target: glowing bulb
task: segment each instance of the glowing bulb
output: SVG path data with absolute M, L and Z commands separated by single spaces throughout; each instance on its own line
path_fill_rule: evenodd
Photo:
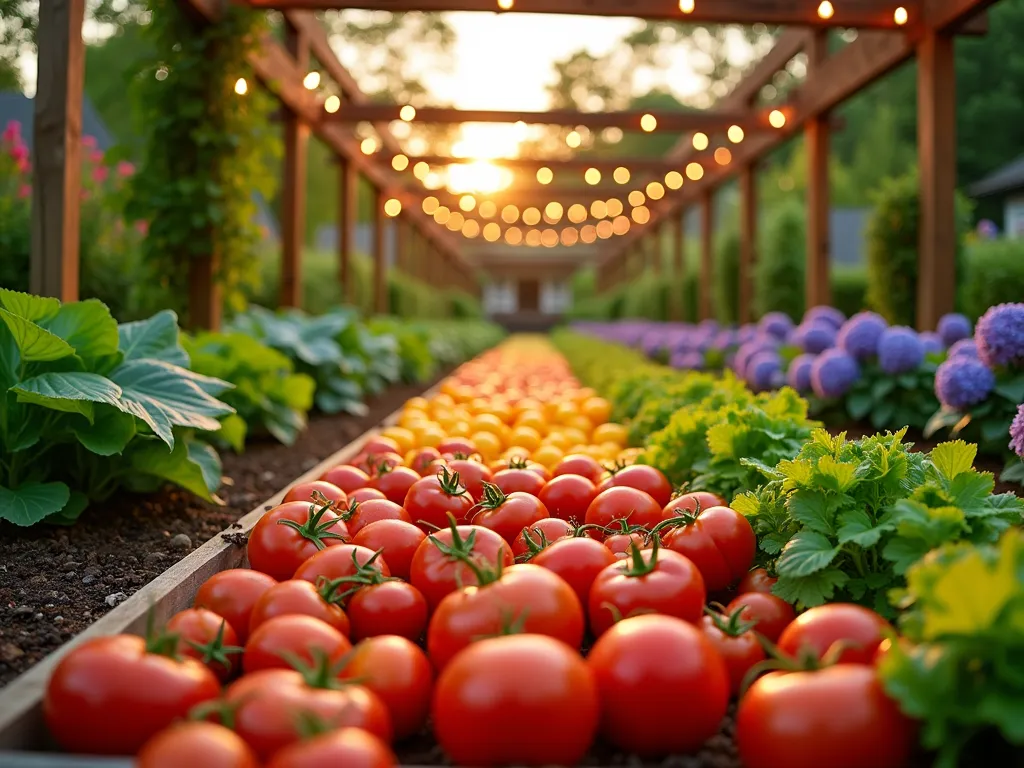
M 545 229 L 541 235 L 541 243 L 543 246 L 551 248 L 557 246 L 559 241 L 559 236 L 557 231 L 553 229 Z
M 497 205 L 492 201 L 486 200 L 481 202 L 478 209 L 480 216 L 486 219 L 493 218 L 497 212 Z
M 329 95 L 324 103 L 324 107 L 325 111 L 332 114 L 338 112 L 341 105 L 341 101 L 339 97 L 335 95 Z
M 463 223 L 462 230 L 463 236 L 472 239 L 480 235 L 481 228 L 478 222 L 474 219 L 468 219 Z
M 397 154 L 392 159 L 392 165 L 393 169 L 400 172 L 408 169 L 409 161 L 408 157 L 402 154 Z
M 531 229 L 526 233 L 525 240 L 526 245 L 533 247 L 539 246 L 541 243 L 541 234 L 539 230 Z
M 769 124 L 775 128 L 782 128 L 786 122 L 786 116 L 781 110 L 775 109 L 769 113 Z
M 638 224 L 646 224 L 650 219 L 650 210 L 645 206 L 641 205 L 632 209 L 631 216 L 634 222 Z
M 363 139 L 360 145 L 360 151 L 366 155 L 370 155 L 377 151 L 377 145 L 375 139 L 370 137 Z
M 649 133 L 654 131 L 657 126 L 657 120 L 651 113 L 646 113 L 641 118 L 640 123 L 642 130 Z
M 588 214 L 587 207 L 578 203 L 570 206 L 566 214 L 568 219 L 573 223 L 581 223 L 586 220 Z
M 416 111 L 414 107 L 410 105 L 404 105 L 400 110 L 399 115 L 400 119 L 406 122 L 410 122 L 415 119 Z
M 696 132 L 692 138 L 692 145 L 695 150 L 702 151 L 706 149 L 709 145 L 709 140 L 707 135 L 701 132 Z
M 245 78 L 238 78 L 235 83 L 234 88 L 235 93 L 239 95 L 245 95 L 248 90 L 248 86 Z
M 646 187 L 646 196 L 652 200 L 658 200 L 665 196 L 665 190 L 662 184 L 656 181 L 651 181 Z
M 704 173 L 702 166 L 696 162 L 691 162 L 686 167 L 686 176 L 693 181 L 699 180 L 703 177 Z
M 624 235 L 630 230 L 630 221 L 628 217 L 622 215 L 615 218 L 612 223 L 612 230 L 615 235 Z
M 606 203 L 602 200 L 594 200 L 590 207 L 590 216 L 597 219 L 604 219 L 608 214 L 608 208 Z
M 394 217 L 399 215 L 402 209 L 401 203 L 398 199 L 392 198 L 386 201 L 384 205 L 384 213 L 390 217 Z
M 908 20 L 908 13 L 905 7 L 900 6 L 895 9 L 894 14 L 894 20 L 895 24 L 901 26 L 906 24 Z
M 596 168 L 588 168 L 585 173 L 584 177 L 587 184 L 594 185 L 598 184 L 601 179 L 601 172 Z
M 541 212 L 536 208 L 531 207 L 524 210 L 522 214 L 522 222 L 528 226 L 534 226 L 540 222 L 541 216 Z
M 744 131 L 739 125 L 734 125 L 729 127 L 727 134 L 728 139 L 733 143 L 740 143 L 744 138 Z
M 303 78 L 303 86 L 308 90 L 314 90 L 319 86 L 321 79 L 320 73 L 317 71 L 311 71 Z
M 497 0 L 498 9 L 507 11 L 511 9 L 514 4 L 514 0 Z
M 714 160 L 720 165 L 726 165 L 730 163 L 732 158 L 731 151 L 725 147 L 718 147 L 714 152 Z
M 613 198 L 607 201 L 607 215 L 612 218 L 619 216 L 623 213 L 624 207 L 621 201 Z
M 630 173 L 628 169 L 620 166 L 615 169 L 613 173 L 613 180 L 619 184 L 626 184 L 630 179 Z
M 827 0 L 822 0 L 817 9 L 817 14 L 821 19 L 826 20 L 830 19 L 834 14 L 834 9 L 832 3 Z
M 606 219 L 600 222 L 596 226 L 596 234 L 601 239 L 609 239 L 614 234 L 612 221 Z
M 691 14 L 694 10 L 695 4 L 695 0 L 679 0 L 678 6 L 680 11 L 685 14 Z
M 445 225 L 450 217 L 450 210 L 445 206 L 440 206 L 435 211 L 433 215 L 435 222 L 441 225 Z
M 554 175 L 552 170 L 546 167 L 542 167 L 537 170 L 536 175 L 537 181 L 543 185 L 551 184 Z
M 459 201 L 459 208 L 465 212 L 470 212 L 476 207 L 476 199 L 471 195 L 462 195 Z
M 684 182 L 683 177 L 679 172 L 672 170 L 665 175 L 665 184 L 669 189 L 676 190 L 682 187 Z
M 490 222 L 484 226 L 482 232 L 484 239 L 488 242 L 495 242 L 501 238 L 501 226 L 494 222 Z
M 571 148 L 576 148 L 580 147 L 582 140 L 580 133 L 575 130 L 569 132 L 565 140 L 567 145 Z
M 574 246 L 579 240 L 579 233 L 577 229 L 573 227 L 569 227 L 562 230 L 560 239 L 563 246 Z
M 503 221 L 509 224 L 513 224 L 519 219 L 519 209 L 514 205 L 507 205 L 503 208 L 501 216 Z
M 461 230 L 465 220 L 463 214 L 457 211 L 455 211 L 450 214 L 446 225 L 448 229 L 454 232 Z
M 425 179 L 430 172 L 430 167 L 425 161 L 418 161 L 413 168 L 413 174 L 417 179 L 421 180 Z
M 634 190 L 629 193 L 627 200 L 633 206 L 638 206 L 643 204 L 646 200 L 644 193 L 638 190 Z
M 505 242 L 510 245 L 519 245 L 523 240 L 523 236 L 522 232 L 518 227 L 512 226 L 505 231 Z
M 544 218 L 548 223 L 555 224 L 562 218 L 563 212 L 563 206 L 556 201 L 552 201 L 545 206 L 544 213 Z
M 597 238 L 597 230 L 595 226 L 589 224 L 582 227 L 580 231 L 580 239 L 583 243 L 588 244 L 595 242 Z
M 422 202 L 422 209 L 425 214 L 432 215 L 439 209 L 439 202 L 437 198 L 433 196 L 427 196 Z

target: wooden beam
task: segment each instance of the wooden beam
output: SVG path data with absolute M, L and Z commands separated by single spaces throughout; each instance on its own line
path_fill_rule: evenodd
M 381 190 L 375 190 L 375 198 L 373 210 L 372 275 L 373 309 L 376 314 L 386 314 L 388 310 L 388 300 L 387 277 L 388 268 L 385 244 L 385 234 L 387 217 L 383 210 L 387 197 Z
M 339 165 L 339 191 L 338 232 L 339 278 L 342 288 L 343 301 L 348 304 L 354 304 L 356 299 L 356 287 L 352 265 L 355 251 L 355 235 L 358 223 L 358 203 L 359 173 L 351 162 L 343 161 Z
M 305 219 L 306 164 L 309 129 L 300 115 L 287 107 L 284 111 L 284 137 L 283 182 L 280 205 L 282 244 L 281 276 L 279 304 L 283 307 L 302 307 L 302 257 L 305 241 Z M 300 70 L 309 70 L 309 44 L 304 35 L 286 20 L 285 25 L 285 46 Z
M 756 265 L 757 229 L 758 208 L 756 167 L 752 164 L 748 164 L 742 169 L 740 177 L 740 246 L 738 274 L 737 319 L 740 324 L 750 322 L 754 319 L 753 303 L 754 269 Z
M 701 245 L 699 307 L 699 319 L 704 320 L 714 318 L 713 302 L 714 238 L 714 191 L 709 189 L 702 194 L 700 201 L 701 219 Z
M 409 275 L 409 265 L 410 261 L 409 256 L 409 238 L 406 223 L 405 216 L 400 215 L 393 220 L 394 236 L 394 248 L 395 258 L 394 265 L 396 269 L 406 275 Z
M 984 18 L 984 11 L 989 7 L 995 4 L 996 0 L 924 0 L 920 15 L 924 18 L 915 25 L 919 30 L 923 28 L 945 32 L 964 32 L 969 33 L 976 32 L 980 26 L 976 20 Z
M 830 244 L 829 221 L 830 208 L 829 179 L 829 134 L 825 113 L 809 118 L 804 127 L 804 137 L 807 167 L 806 205 L 807 215 L 806 231 L 805 304 L 807 308 L 831 303 L 830 278 Z M 828 32 L 815 32 L 807 51 L 808 67 L 811 72 L 824 64 L 828 57 Z
M 918 156 L 920 196 L 918 267 L 916 320 L 919 330 L 934 330 L 941 315 L 954 310 L 956 280 L 956 228 L 955 224 L 956 144 L 955 136 L 956 110 L 953 38 L 946 33 L 932 32 L 923 38 L 917 47 L 918 67 Z
M 699 24 L 763 24 L 822 27 L 898 28 L 893 18 L 893 12 L 899 3 L 894 0 L 860 0 L 854 3 L 836 3 L 833 16 L 824 20 L 817 13 L 820 0 L 712 0 L 708 3 L 697 0 L 691 13 L 680 12 L 678 0 L 632 0 L 625 2 L 614 0 L 515 0 L 513 12 L 628 17 Z M 494 0 L 250 0 L 251 6 L 264 8 L 324 10 L 346 8 L 399 13 L 411 11 L 434 12 L 499 11 Z M 917 0 L 902 0 L 902 4 L 913 12 L 917 9 Z
M 82 107 L 85 61 L 82 34 L 85 0 L 50 0 L 40 5 L 38 23 L 38 68 L 37 91 L 34 101 L 32 213 L 30 275 L 30 289 L 33 293 L 55 297 L 66 302 L 77 301 L 79 290 L 80 196 Z

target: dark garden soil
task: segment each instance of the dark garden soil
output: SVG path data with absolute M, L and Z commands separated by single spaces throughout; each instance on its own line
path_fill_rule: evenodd
M 37 527 L 25 529 L 6 524 L 0 525 L 0 687 L 5 685 L 200 545 L 215 536 L 280 489 L 380 421 L 425 388 L 421 385 L 393 387 L 371 402 L 368 415 L 358 418 L 346 415 L 314 417 L 294 446 L 287 447 L 268 439 L 250 443 L 242 455 L 223 452 L 223 473 L 228 480 L 219 494 L 226 504 L 217 507 L 176 488 L 145 496 L 124 494 L 88 509 L 72 528 Z

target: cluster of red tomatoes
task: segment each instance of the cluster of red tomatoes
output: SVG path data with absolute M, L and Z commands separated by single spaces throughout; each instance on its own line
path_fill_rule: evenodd
M 300 768 L 383 768 L 396 765 L 392 745 L 429 727 L 450 761 L 462 766 L 573 765 L 599 740 L 643 758 L 695 751 L 721 728 L 730 700 L 742 694 L 736 715 L 736 740 L 748 768 L 898 768 L 913 743 L 913 729 L 881 690 L 872 666 L 889 625 L 873 612 L 853 605 L 822 606 L 796 617 L 792 607 L 770 592 L 774 579 L 753 565 L 756 541 L 747 520 L 710 493 L 674 494 L 663 473 L 647 465 L 604 466 L 590 454 L 567 454 L 551 467 L 515 458 L 497 467 L 483 463 L 469 437 L 450 438 L 402 458 L 388 437 L 364 444 L 361 455 L 312 482 L 296 486 L 254 526 L 246 546 L 250 568 L 219 572 L 200 585 L 192 608 L 173 616 L 163 631 L 90 640 L 69 653 L 54 671 L 44 701 L 50 731 L 66 750 L 92 754 L 137 754 L 141 768 L 176 766 Z M 765 646 L 800 670 L 756 675 L 766 660 Z

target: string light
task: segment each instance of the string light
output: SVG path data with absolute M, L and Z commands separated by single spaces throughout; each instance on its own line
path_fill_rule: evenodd
M 399 215 L 402 209 L 401 203 L 398 199 L 392 198 L 386 201 L 384 205 L 384 213 L 390 217 L 395 217 Z
M 248 90 L 248 86 L 245 78 L 238 78 L 234 85 L 234 90 L 237 95 L 245 95 Z
M 501 216 L 503 221 L 509 224 L 513 224 L 519 219 L 519 209 L 514 205 L 509 204 L 505 206 L 502 210 Z
M 556 201 L 551 201 L 545 206 L 544 213 L 544 220 L 551 224 L 555 224 L 559 222 L 564 214 L 563 206 Z
M 728 139 L 733 143 L 741 143 L 745 135 L 743 129 L 737 125 L 733 125 L 728 128 L 727 135 Z
M 375 139 L 370 137 L 363 139 L 360 145 L 360 151 L 366 155 L 370 155 L 376 152 L 377 146 Z
M 422 202 L 422 209 L 425 214 L 432 215 L 439 209 L 439 202 L 437 198 L 433 196 L 427 196 Z
M 449 209 L 445 206 L 439 206 L 435 211 L 433 215 L 435 222 L 441 225 L 445 225 L 448 221 L 451 214 Z
M 321 77 L 319 71 L 309 71 L 303 79 L 303 86 L 308 90 L 315 90 L 319 85 L 321 81 Z
M 521 230 L 517 226 L 512 226 L 505 231 L 504 237 L 507 244 L 512 245 L 517 245 L 523 242 L 523 235 Z
M 452 232 L 461 230 L 465 220 L 463 214 L 458 211 L 452 211 L 449 217 L 446 225 Z
M 565 139 L 567 146 L 574 149 L 580 147 L 582 143 L 582 138 L 579 132 L 575 130 L 568 133 Z
M 599 183 L 601 179 L 601 172 L 596 168 L 589 168 L 585 171 L 584 178 L 587 184 L 591 185 L 595 185 Z
M 607 208 L 607 215 L 612 218 L 619 216 L 623 213 L 624 207 L 620 200 L 614 198 L 608 200 L 606 204 Z
M 324 107 L 325 111 L 332 114 L 338 112 L 341 105 L 341 101 L 339 97 L 335 95 L 329 95 L 324 102 Z
M 821 19 L 826 20 L 830 19 L 834 14 L 834 8 L 832 4 L 829 0 L 822 0 L 817 9 L 817 14 Z
M 561 235 L 561 243 L 565 246 L 574 246 L 579 240 L 579 231 L 574 227 L 569 227 L 562 230 Z
M 702 151 L 706 149 L 709 145 L 709 140 L 707 135 L 701 132 L 696 132 L 692 138 L 692 145 L 695 150 Z
M 731 151 L 726 147 L 718 147 L 714 152 L 714 160 L 720 165 L 727 165 L 731 162 L 732 156 Z
M 497 205 L 492 201 L 486 200 L 481 202 L 478 209 L 480 216 L 486 219 L 493 218 L 497 212 Z
M 400 119 L 406 122 L 410 122 L 415 119 L 416 113 L 416 109 L 411 105 L 404 105 L 400 110 L 399 115 Z
M 665 190 L 662 184 L 656 181 L 651 181 L 646 187 L 646 196 L 652 200 L 658 200 L 664 197 Z
M 620 166 L 615 169 L 613 173 L 613 180 L 620 185 L 628 183 L 630 179 L 630 173 L 628 169 Z
M 430 167 L 425 161 L 418 161 L 413 168 L 413 175 L 419 180 L 423 180 L 430 174 Z
M 635 206 L 642 205 L 646 199 L 644 193 L 638 190 L 634 190 L 629 193 L 627 199 L 630 205 Z
M 596 200 L 591 203 L 590 212 L 591 217 L 598 219 L 604 219 L 608 214 L 608 208 L 606 203 L 602 200 Z
M 650 210 L 645 206 L 641 205 L 632 209 L 631 216 L 634 222 L 641 225 L 649 222 L 650 218 Z
M 498 9 L 506 11 L 511 9 L 514 4 L 514 0 L 497 0 Z
M 781 110 L 775 109 L 769 113 L 769 124 L 775 128 L 782 128 L 786 122 L 786 116 Z
M 612 230 L 615 235 L 624 235 L 630 230 L 630 219 L 623 215 L 615 218 L 612 222 Z
M 895 9 L 893 18 L 896 25 L 901 26 L 905 25 L 908 20 L 908 13 L 905 7 L 900 6 Z
M 695 7 L 695 0 L 679 0 L 678 6 L 680 11 L 685 14 L 689 14 L 693 12 Z
M 470 212 L 476 207 L 476 199 L 471 195 L 466 194 L 459 198 L 459 208 L 465 212 Z
M 595 227 L 597 236 L 601 239 L 610 239 L 614 234 L 612 221 L 606 219 L 599 222 Z
M 649 133 L 654 131 L 657 126 L 657 120 L 653 114 L 645 113 L 641 118 L 640 123 L 642 130 Z
M 686 167 L 686 177 L 693 181 L 698 181 L 703 177 L 704 173 L 702 166 L 696 162 L 691 162 Z
M 484 226 L 482 232 L 484 239 L 488 242 L 497 242 L 501 237 L 501 226 L 494 222 L 490 222 Z
M 400 172 L 408 169 L 409 161 L 408 157 L 402 154 L 397 154 L 392 159 L 392 165 L 393 169 Z
M 522 214 L 522 220 L 525 225 L 533 227 L 541 221 L 541 213 L 538 208 L 531 207 L 524 210 Z
M 580 231 L 580 240 L 586 244 L 590 244 L 596 241 L 597 237 L 597 230 L 595 226 L 589 224 L 583 226 Z
M 464 223 L 462 229 L 462 233 L 464 237 L 471 239 L 475 238 L 480 235 L 481 229 L 480 224 L 474 219 L 467 219 Z
M 541 244 L 546 247 L 551 248 L 557 246 L 559 241 L 559 236 L 557 231 L 553 229 L 545 229 L 541 234 Z
M 536 173 L 536 178 L 539 183 L 543 185 L 549 184 L 553 181 L 554 175 L 552 169 L 545 167 L 540 167 Z
M 587 207 L 578 203 L 570 206 L 566 214 L 568 219 L 573 223 L 579 224 L 586 220 L 588 215 Z
M 526 234 L 524 240 L 527 246 L 536 247 L 541 244 L 541 234 L 539 230 L 531 229 Z
M 682 174 L 675 170 L 668 172 L 665 176 L 665 186 L 672 190 L 677 190 L 681 188 L 684 182 Z

